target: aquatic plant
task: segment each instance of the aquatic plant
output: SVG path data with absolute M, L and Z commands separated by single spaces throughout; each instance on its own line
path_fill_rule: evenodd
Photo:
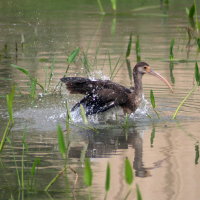
M 88 122 L 85 110 L 82 104 L 80 106 L 81 116 L 84 123 L 84 124 L 88 124 Z
M 90 159 L 88 158 L 85 159 L 84 175 L 84 182 L 87 187 L 92 186 L 93 174 L 91 167 Z
M 67 167 L 67 161 L 69 149 L 70 144 L 68 140 L 65 143 L 65 139 L 63 131 L 60 125 L 58 123 L 57 128 L 57 132 L 58 144 L 59 150 L 65 162 L 64 165 L 63 169 L 61 171 L 57 173 L 55 177 L 53 177 L 53 178 L 44 189 L 44 191 L 48 191 L 49 189 L 57 180 L 67 169 L 68 165 Z
M 14 123 L 13 114 L 13 103 L 15 92 L 15 86 L 13 86 L 10 93 L 7 96 L 6 94 L 7 108 L 9 116 L 9 119 L 6 126 L 5 130 L 4 130 L 2 138 L 0 144 L 0 153 L 3 149 L 3 147 L 6 140 L 6 138 L 10 131 Z
M 197 165 L 199 161 L 199 143 L 195 144 L 195 164 Z
M 110 165 L 111 164 L 107 163 L 106 173 L 105 188 L 106 193 L 105 196 L 104 200 L 108 199 L 107 198 L 108 191 L 110 190 L 110 182 L 111 174 L 110 169 Z
M 139 35 L 137 35 L 135 45 L 136 58 L 137 62 L 140 62 L 141 60 L 141 51 L 140 42 Z
M 117 74 L 121 66 L 119 65 L 121 57 L 118 58 L 114 66 L 112 66 L 111 58 L 109 52 L 108 52 L 109 66 L 110 80 L 113 80 L 114 78 Z
M 188 17 L 190 23 L 190 27 L 187 30 L 189 38 L 188 44 L 190 44 L 190 41 L 192 37 L 193 37 L 197 44 L 199 50 L 200 48 L 200 37 L 199 33 L 200 25 L 198 18 L 197 7 L 196 0 L 194 0 L 192 6 L 190 8 L 186 8 L 186 13 Z
M 174 66 L 174 62 L 172 61 L 171 60 L 169 64 L 170 74 L 170 78 L 172 83 L 174 84 L 175 82 L 175 78 L 173 74 Z
M 136 188 L 137 200 L 142 200 L 142 197 L 138 184 L 136 184 Z
M 192 88 L 189 92 L 180 103 L 174 113 L 172 117 L 172 119 L 175 119 L 180 109 L 184 104 L 186 101 L 192 94 L 197 88 L 199 85 L 200 87 L 200 76 L 198 64 L 196 61 L 195 66 L 195 71 L 194 69 L 195 78 L 196 82 Z
M 36 87 L 37 85 L 41 88 L 44 93 L 45 93 L 45 89 L 42 84 L 39 83 L 37 79 L 38 78 L 33 77 L 27 69 L 26 71 L 26 69 L 14 64 L 11 64 L 11 68 L 12 67 L 20 71 L 24 74 L 26 75 L 29 80 L 30 96 L 33 98 L 37 97 L 36 96 Z
M 155 127 L 153 127 L 151 134 L 150 141 L 151 147 L 153 147 L 154 140 L 155 136 Z
M 125 180 L 127 184 L 131 185 L 133 182 L 133 177 L 134 179 L 132 167 L 128 158 L 125 158 L 125 160 L 124 167 L 125 165 L 124 170 Z
M 132 33 L 130 33 L 128 44 L 126 53 L 126 57 L 127 59 L 130 55 L 132 46 Z
M 195 79 L 198 86 L 200 86 L 200 75 L 199 68 L 197 63 L 196 61 L 195 68 Z
M 130 187 L 133 182 L 134 178 L 133 170 L 130 162 L 128 158 L 126 156 L 124 163 L 124 178 L 126 183 L 127 183 Z M 130 188 L 124 199 L 126 200 L 130 194 L 131 192 L 131 188 Z
M 77 48 L 73 50 L 67 58 L 66 60 L 68 64 L 67 68 L 65 72 L 65 76 L 66 75 L 69 69 L 70 65 L 74 62 L 80 51 L 80 48 Z
M 112 7 L 113 11 L 116 11 L 117 9 L 117 0 L 110 0 L 111 2 Z
M 101 0 L 97 0 L 98 5 L 100 10 L 100 14 L 105 15 L 105 12 L 101 2 Z
M 45 80 L 45 86 L 44 86 L 46 94 L 49 90 L 50 86 L 50 85 L 53 78 L 55 66 L 55 59 L 53 59 L 51 66 L 46 68 L 46 70 L 45 77 L 46 75 Z
M 158 113 L 155 108 L 156 108 L 155 98 L 154 95 L 153 90 L 150 90 L 150 99 L 152 107 L 158 118 L 160 118 L 159 114 Z
M 30 184 L 30 190 L 33 190 L 35 188 L 36 184 L 35 180 L 36 176 L 36 174 L 38 167 L 39 166 L 41 162 L 40 158 L 35 158 L 32 165 L 30 172 L 30 181 L 29 186 Z
M 175 40 L 173 38 L 170 43 L 170 60 L 171 62 L 174 58 L 174 53 L 173 52 Z
M 67 148 L 65 143 L 64 136 L 62 129 L 60 125 L 57 125 L 57 130 L 58 142 L 59 150 L 64 160 L 66 157 Z
M 63 76 L 64 78 L 68 72 L 70 66 L 74 61 L 75 63 L 75 60 L 79 54 L 80 50 L 80 48 L 77 48 L 73 50 L 69 55 L 66 60 L 67 64 L 67 67 L 65 72 Z M 60 91 L 61 91 L 62 82 L 60 80 L 57 85 L 55 87 L 53 91 L 53 93 L 57 91 L 57 90 Z

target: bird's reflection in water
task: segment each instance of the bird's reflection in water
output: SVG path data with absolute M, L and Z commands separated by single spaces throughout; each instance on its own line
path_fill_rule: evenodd
M 132 127 L 127 130 L 119 129 L 99 129 L 98 133 L 91 132 L 93 133 L 87 133 L 87 138 L 88 142 L 86 154 L 86 157 L 95 158 L 102 158 L 109 157 L 113 155 L 120 154 L 120 150 L 125 149 L 127 149 L 131 147 L 135 150 L 133 157 L 134 157 L 133 162 L 133 167 L 135 170 L 135 175 L 139 177 L 145 177 L 150 176 L 150 168 L 145 168 L 143 162 L 143 144 L 142 131 L 137 130 L 135 127 Z M 77 149 L 75 154 L 73 153 L 75 149 L 76 148 L 72 148 L 70 151 L 70 156 L 80 157 L 80 148 L 79 151 L 79 155 Z

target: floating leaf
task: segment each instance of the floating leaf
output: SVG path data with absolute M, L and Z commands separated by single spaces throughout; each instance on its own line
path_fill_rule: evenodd
M 108 192 L 110 188 L 110 167 L 109 163 L 107 164 L 106 175 L 105 188 L 106 191 Z
M 93 175 L 91 167 L 90 159 L 86 158 L 85 161 L 84 176 L 84 182 L 86 186 L 91 186 L 92 185 L 92 181 Z
M 67 61 L 70 65 L 73 61 L 74 62 L 75 59 L 79 53 L 80 49 L 81 48 L 76 48 L 76 49 L 72 51 L 70 55 L 68 56 Z
M 136 184 L 136 190 L 137 196 L 137 200 L 142 200 L 142 197 L 138 184 Z
M 125 180 L 127 184 L 131 185 L 133 181 L 133 172 L 132 167 L 129 160 L 128 159 L 127 157 L 125 160 Z
M 57 130 L 58 140 L 59 150 L 63 157 L 64 158 L 65 158 L 65 154 L 67 149 L 66 146 L 64 138 L 64 135 L 62 129 L 60 125 L 57 126 Z
M 126 57 L 127 59 L 130 55 L 132 44 L 132 32 L 129 37 L 129 40 L 126 53 Z
M 155 106 L 156 107 L 154 94 L 152 89 L 151 91 L 150 89 L 150 96 L 151 104 L 154 110 Z

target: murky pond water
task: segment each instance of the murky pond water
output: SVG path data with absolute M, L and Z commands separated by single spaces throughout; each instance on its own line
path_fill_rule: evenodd
M 198 159 L 199 154 L 200 106 L 200 97 L 199 88 L 195 91 L 181 108 L 176 119 L 172 121 L 172 116 L 180 102 L 194 86 L 194 70 L 195 62 L 200 60 L 195 41 L 191 42 L 191 47 L 187 48 L 188 38 L 186 28 L 189 24 L 185 11 L 185 7 L 190 7 L 193 1 L 170 1 L 168 5 L 161 5 L 159 1 L 118 1 L 118 14 L 113 14 L 109 1 L 102 1 L 108 15 L 100 15 L 96 1 L 39 1 L 27 1 L 1 0 L 0 5 L 0 131 L 0 138 L 2 138 L 8 119 L 8 115 L 5 96 L 9 93 L 14 84 L 16 89 L 13 107 L 15 121 L 4 147 L 0 155 L 0 199 L 87 199 L 90 190 L 93 199 L 103 199 L 105 195 L 105 182 L 106 166 L 109 161 L 111 170 L 111 186 L 106 199 L 125 199 L 130 187 L 124 182 L 124 161 L 127 156 L 134 168 L 135 178 L 130 195 L 128 199 L 136 198 L 135 188 L 138 183 L 143 199 L 182 199 L 198 200 L 200 195 L 200 177 Z M 63 86 L 60 94 L 55 94 L 53 90 L 65 72 L 68 66 L 66 61 L 67 57 L 75 48 L 80 47 L 80 52 L 76 62 L 69 66 L 68 76 L 89 76 L 95 78 L 110 78 L 111 68 L 117 67 L 117 72 L 114 81 L 129 87 L 130 82 L 125 56 L 130 34 L 133 33 L 133 45 L 130 58 L 133 67 L 136 63 L 135 42 L 139 35 L 142 60 L 150 64 L 152 68 L 167 78 L 173 85 L 174 93 L 170 92 L 168 88 L 160 81 L 147 75 L 143 79 L 145 100 L 139 110 L 128 119 L 128 126 L 125 126 L 126 121 L 120 109 L 114 109 L 101 115 L 89 117 L 89 125 L 84 125 L 78 112 L 72 113 L 73 123 L 70 127 L 69 141 L 70 145 L 68 163 L 70 167 L 67 172 L 61 175 L 50 188 L 48 194 L 42 191 L 56 175 L 63 170 L 64 162 L 59 151 L 57 136 L 57 125 L 60 124 L 66 130 L 66 99 L 71 107 L 80 99 L 81 95 L 70 95 Z M 11 66 L 12 63 L 26 69 L 49 91 L 43 95 L 38 87 L 36 99 L 30 98 L 30 81 L 22 72 Z M 88 190 L 84 185 L 83 178 L 84 157 L 90 157 L 93 173 L 93 182 L 92 189 Z M 159 119 L 151 107 L 149 96 L 151 88 L 154 92 Z M 35 158 L 41 159 L 35 177 L 31 177 L 31 169 Z M 171 39 L 175 40 L 173 63 L 169 61 L 169 51 Z M 25 180 L 25 190 L 18 190 L 19 180 Z M 49 85 L 48 79 L 51 67 L 53 72 L 53 78 Z M 76 177 L 75 170 L 78 175 L 78 179 L 73 190 Z M 133 13 L 133 8 L 144 8 Z M 144 6 L 153 6 L 145 9 Z M 90 68 L 88 73 L 86 65 Z

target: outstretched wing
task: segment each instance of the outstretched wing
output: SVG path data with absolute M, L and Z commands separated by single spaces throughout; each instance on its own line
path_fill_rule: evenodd
M 72 111 L 79 107 L 81 104 L 85 107 L 87 115 L 96 114 L 96 113 L 103 112 L 113 107 L 125 104 L 128 98 L 128 94 L 131 93 L 131 90 L 121 85 L 120 85 L 108 80 L 91 80 L 87 78 L 77 77 L 65 77 L 67 78 L 62 78 L 61 81 L 65 83 L 67 88 L 70 92 L 70 93 L 77 94 L 77 93 L 81 94 L 85 94 L 86 96 L 72 108 Z
M 85 95 L 89 94 L 94 93 L 99 90 L 106 89 L 111 89 L 117 92 L 120 91 L 124 91 L 128 93 L 131 93 L 131 90 L 119 84 L 113 82 L 109 80 L 92 80 L 88 78 L 78 77 L 63 77 L 65 78 L 61 78 L 61 81 L 65 83 L 68 90 L 73 94 L 85 94 Z

